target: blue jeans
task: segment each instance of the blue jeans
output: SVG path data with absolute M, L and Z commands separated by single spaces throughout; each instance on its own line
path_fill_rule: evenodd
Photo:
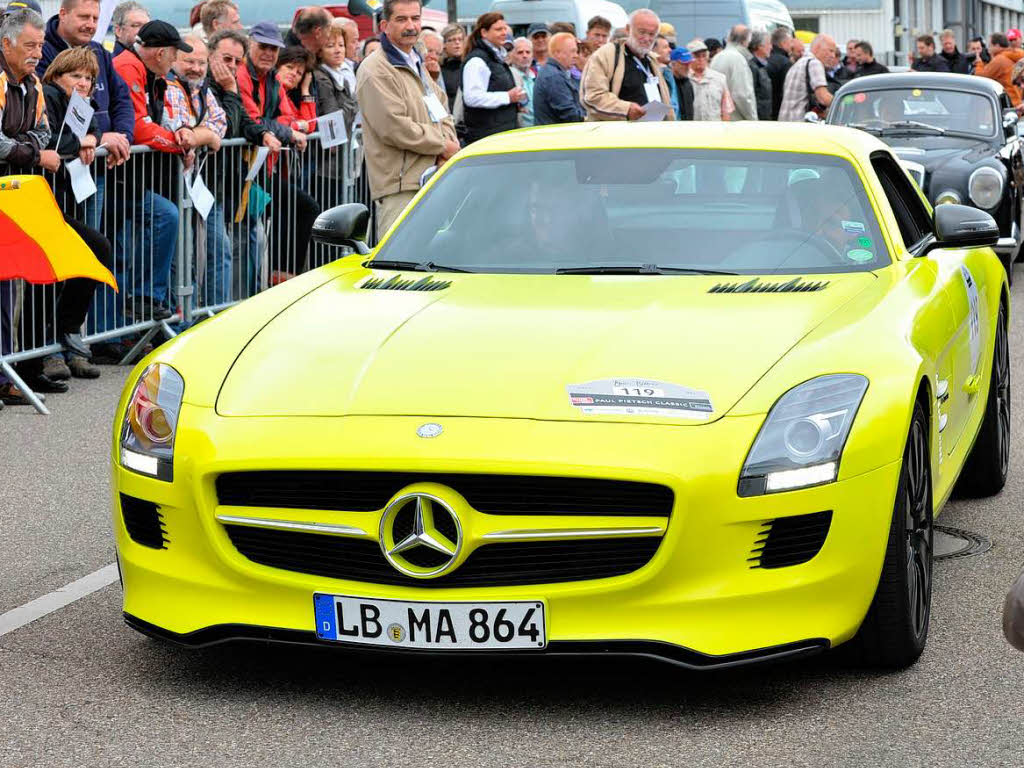
M 145 296 L 164 303 L 169 302 L 171 272 L 176 252 L 178 232 L 178 208 L 173 202 L 146 189 L 141 200 L 129 206 L 125 223 L 117 237 L 117 249 L 121 253 L 125 273 L 118 273 L 118 284 L 132 296 Z M 130 242 L 131 248 L 125 246 Z
M 228 236 L 223 205 L 219 200 L 212 206 L 206 221 L 206 263 L 203 288 L 196 291 L 194 305 L 199 306 L 213 306 L 226 303 L 231 300 L 232 256 L 232 243 Z

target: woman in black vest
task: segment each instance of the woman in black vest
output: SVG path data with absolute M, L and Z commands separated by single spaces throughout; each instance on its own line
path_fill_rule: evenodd
M 516 86 L 511 70 L 505 62 L 506 52 L 504 46 L 508 33 L 508 27 L 502 14 L 497 12 L 488 12 L 480 16 L 468 41 L 462 69 L 462 91 L 467 144 L 493 134 L 517 128 L 518 103 L 526 98 L 525 91 Z

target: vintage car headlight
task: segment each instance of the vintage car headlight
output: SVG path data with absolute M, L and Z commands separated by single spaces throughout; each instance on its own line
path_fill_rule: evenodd
M 745 497 L 789 490 L 832 482 L 836 479 L 841 455 L 855 416 L 868 385 L 867 377 L 855 374 L 831 374 L 809 380 L 786 392 L 773 406 L 755 440 L 741 472 L 738 487 L 738 496 Z
M 935 202 L 936 206 L 944 204 L 961 204 L 961 197 L 956 191 L 948 189 L 942 192 L 936 197 Z
M 173 454 L 176 429 L 184 388 L 183 380 L 179 373 L 166 364 L 156 363 L 147 368 L 138 381 L 127 406 L 121 431 L 120 454 L 122 466 L 133 471 L 169 482 L 173 479 Z
M 1003 181 L 1001 174 L 995 169 L 987 166 L 979 168 L 972 173 L 969 179 L 968 190 L 971 201 L 981 209 L 994 209 L 1002 199 Z

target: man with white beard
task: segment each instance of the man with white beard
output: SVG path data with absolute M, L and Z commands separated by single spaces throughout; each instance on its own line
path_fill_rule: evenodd
M 168 78 L 168 86 L 165 97 L 164 126 L 173 131 L 185 125 L 193 129 L 196 148 L 205 147 L 210 154 L 219 150 L 227 129 L 227 117 L 224 109 L 210 89 L 207 77 L 209 62 L 208 48 L 202 39 L 195 35 L 187 35 L 183 40 L 193 48 L 190 53 L 178 51 L 173 67 L 174 78 Z M 216 306 L 230 301 L 231 271 L 231 246 L 222 205 L 224 169 L 208 154 L 209 165 L 199 174 L 214 194 L 215 200 L 205 221 L 206 257 L 205 266 L 197 265 L 196 276 L 199 290 L 196 298 L 200 306 Z
M 660 20 L 654 12 L 648 9 L 638 9 L 630 15 L 626 39 L 606 43 L 589 58 L 582 75 L 581 102 L 586 110 L 586 121 L 623 120 L 637 121 L 647 113 L 646 106 L 653 101 L 659 101 L 666 105 L 672 105 L 667 83 L 660 75 L 660 67 L 652 50 L 659 31 Z M 670 109 L 664 120 L 674 120 L 674 111 Z

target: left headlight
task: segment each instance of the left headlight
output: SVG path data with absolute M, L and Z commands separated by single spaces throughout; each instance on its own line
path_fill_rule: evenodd
M 176 429 L 184 388 L 183 380 L 179 373 L 166 364 L 157 363 L 148 367 L 139 379 L 127 406 L 121 431 L 120 454 L 122 466 L 136 472 L 169 482 L 173 479 L 173 454 Z
M 745 497 L 790 490 L 833 482 L 837 476 L 840 459 L 855 416 L 868 386 L 867 377 L 855 374 L 830 374 L 807 381 L 786 392 L 773 406 L 750 450 L 739 479 L 738 496 Z
M 969 178 L 968 190 L 971 201 L 981 209 L 992 209 L 997 207 L 1002 198 L 1003 186 L 1003 178 L 999 171 L 988 166 L 984 166 L 974 171 Z

